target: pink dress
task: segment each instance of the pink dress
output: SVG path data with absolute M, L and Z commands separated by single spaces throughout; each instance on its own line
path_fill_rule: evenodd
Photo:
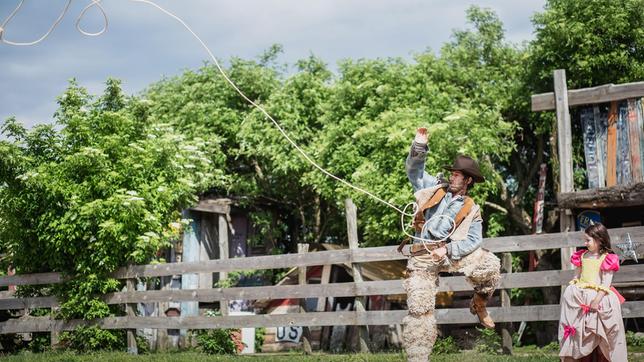
M 599 347 L 603 355 L 611 361 L 618 362 L 627 361 L 627 354 L 625 336 L 620 303 L 625 299 L 610 285 L 614 272 L 619 270 L 619 260 L 615 254 L 604 254 L 598 258 L 591 258 L 583 256 L 588 250 L 580 250 L 571 256 L 571 263 L 577 267 L 576 277 L 565 290 L 561 302 L 561 312 L 558 335 L 561 348 L 559 355 L 563 361 L 579 359 L 592 353 L 595 348 Z M 598 311 L 594 312 L 588 309 L 599 290 L 607 293 L 600 301 Z

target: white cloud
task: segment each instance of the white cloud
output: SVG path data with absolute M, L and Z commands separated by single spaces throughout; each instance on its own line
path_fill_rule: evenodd
M 494 9 L 504 23 L 508 40 L 518 42 L 532 38 L 530 18 L 533 12 L 541 9 L 545 0 L 533 1 L 499 0 L 466 1 L 412 0 L 306 0 L 191 0 L 157 0 L 159 4 L 185 20 L 202 38 L 220 60 L 228 60 L 232 55 L 252 59 L 276 42 L 284 45 L 285 52 L 279 61 L 292 63 L 314 52 L 333 67 L 339 59 L 349 58 L 402 57 L 410 59 L 412 53 L 430 49 L 438 52 L 442 44 L 450 40 L 452 30 L 465 28 L 465 11 L 471 4 Z M 89 86 L 90 90 L 100 92 L 106 76 L 114 76 L 123 80 L 126 92 L 136 92 L 165 75 L 180 74 L 184 69 L 200 67 L 207 58 L 206 53 L 181 25 L 149 5 L 125 1 L 103 1 L 109 19 L 108 32 L 100 37 L 85 37 L 77 33 L 73 25 L 85 2 L 73 2 L 67 16 L 51 36 L 42 43 L 32 47 L 11 47 L 0 43 L 0 120 L 14 114 L 28 123 L 50 119 L 55 107 L 55 97 L 64 91 L 69 78 L 76 77 L 82 85 Z M 64 0 L 46 2 L 26 1 L 23 9 L 7 28 L 6 36 L 14 40 L 31 40 L 43 34 L 65 4 Z M 81 24 L 89 31 L 97 31 L 102 25 L 102 19 L 96 10 L 90 10 Z M 18 1 L 0 1 L 0 19 L 6 18 Z

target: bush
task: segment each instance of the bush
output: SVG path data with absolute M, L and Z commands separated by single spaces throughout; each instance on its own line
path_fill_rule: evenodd
M 258 327 L 260 328 L 255 328 L 255 350 L 256 352 L 260 352 L 263 345 L 266 332 L 266 328 L 262 327 Z
M 483 329 L 477 328 L 477 330 L 481 335 L 478 337 L 475 349 L 477 352 L 491 354 L 500 354 L 501 348 L 501 335 L 497 334 L 495 330 L 491 329 Z
M 435 343 L 432 352 L 433 355 L 446 354 L 452 354 L 459 353 L 460 349 L 454 340 L 452 336 L 449 336 L 445 338 L 438 338 Z
M 196 331 L 196 338 L 199 350 L 209 354 L 237 354 L 237 347 L 233 339 L 232 334 L 236 330 L 232 329 L 213 329 L 211 330 L 200 330 Z
M 92 351 L 103 350 L 111 351 L 118 350 L 124 351 L 126 347 L 124 330 L 104 330 L 96 326 L 80 326 L 70 332 L 63 332 L 60 336 L 60 343 L 61 347 L 73 350 L 77 352 L 84 353 Z
M 644 346 L 644 338 L 642 335 L 635 333 L 632 331 L 627 331 L 626 334 L 626 338 L 627 346 L 634 347 Z

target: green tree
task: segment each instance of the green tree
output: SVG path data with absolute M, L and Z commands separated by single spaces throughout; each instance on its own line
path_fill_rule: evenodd
M 69 282 L 54 287 L 54 293 L 62 299 L 61 312 L 65 318 L 94 318 L 107 316 L 110 312 L 108 306 L 93 295 L 116 290 L 121 284 L 108 275 L 123 265 L 149 263 L 160 249 L 178 235 L 181 209 L 194 202 L 199 191 L 222 182 L 218 170 L 222 162 L 204 157 L 207 149 L 212 156 L 218 148 L 218 143 L 203 139 L 186 139 L 170 125 L 150 118 L 150 102 L 123 96 L 118 80 L 109 79 L 103 96 L 95 99 L 73 81 L 59 100 L 56 126 L 37 126 L 29 132 L 13 118 L 3 123 L 2 132 L 7 139 L 0 141 L 0 221 L 0 250 L 8 256 L 3 262 L 11 262 L 19 273 L 57 271 L 70 278 Z

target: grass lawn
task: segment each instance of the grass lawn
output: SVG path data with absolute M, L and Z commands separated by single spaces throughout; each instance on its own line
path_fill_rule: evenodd
M 80 362 L 95 361 L 116 362 L 155 361 L 168 362 L 172 361 L 185 362 L 218 361 L 251 361 L 260 362 L 287 361 L 291 362 L 318 361 L 382 362 L 387 361 L 405 361 L 405 356 L 401 353 L 353 354 L 316 354 L 309 356 L 305 356 L 299 353 L 261 354 L 250 356 L 225 356 L 209 355 L 197 352 L 187 352 L 156 353 L 134 356 L 121 352 L 103 352 L 91 354 L 80 355 L 69 352 L 51 352 L 38 354 L 24 353 L 3 357 L 1 361 L 14 362 L 20 361 L 39 362 L 51 361 Z M 526 349 L 516 348 L 514 356 L 495 356 L 466 351 L 458 354 L 432 356 L 431 362 L 466 362 L 470 361 L 485 362 L 524 362 L 559 361 L 555 353 L 541 351 L 533 349 Z M 644 353 L 631 353 L 628 360 L 644 362 Z
M 163 353 L 134 356 L 119 352 L 107 352 L 83 355 L 78 355 L 67 352 L 62 353 L 51 353 L 35 354 L 27 353 L 5 357 L 3 361 L 47 362 L 52 361 L 80 361 L 84 362 L 89 361 L 121 362 L 138 361 L 168 361 L 188 362 L 215 361 L 251 361 L 260 362 L 287 361 L 291 362 L 316 361 L 341 361 L 364 362 L 405 361 L 405 356 L 400 353 L 364 354 L 316 354 L 309 356 L 298 354 L 264 354 L 252 356 L 222 356 L 210 355 L 194 352 Z M 490 361 L 523 361 L 527 362 L 548 361 L 559 361 L 555 356 L 511 356 L 513 357 L 482 355 L 471 353 L 436 356 L 431 361 L 441 362 Z

